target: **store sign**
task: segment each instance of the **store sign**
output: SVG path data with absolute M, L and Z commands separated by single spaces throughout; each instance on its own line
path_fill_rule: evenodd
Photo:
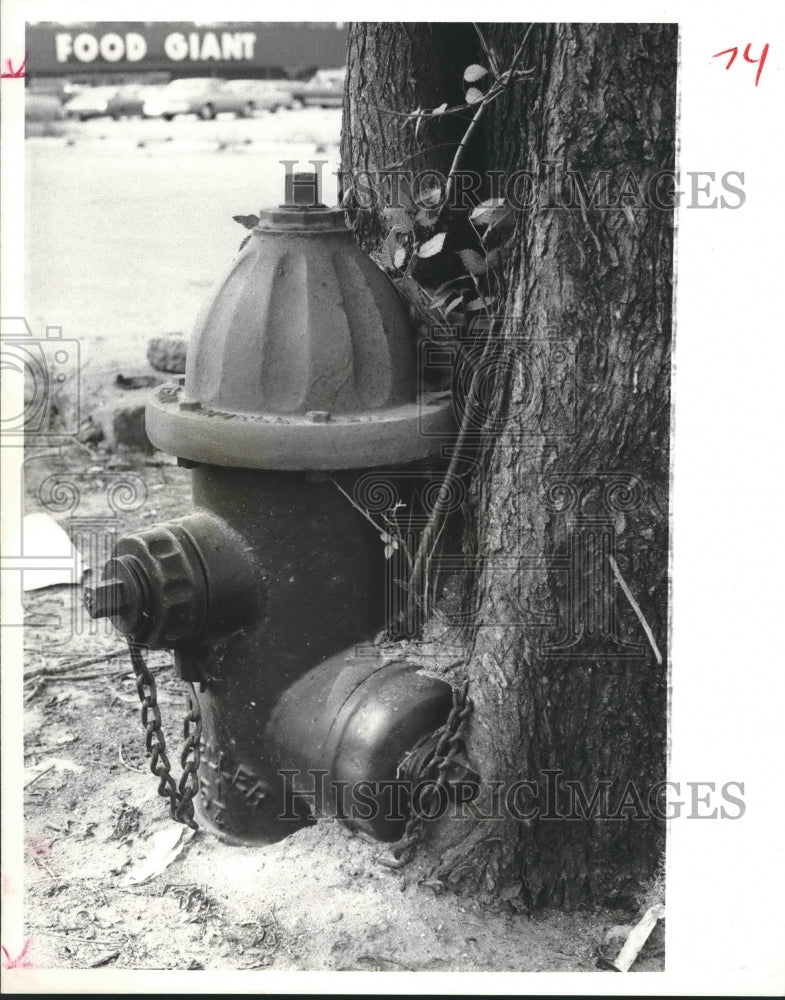
M 62 65 L 72 63 L 93 63 L 98 59 L 111 63 L 125 62 L 136 63 L 142 62 L 148 54 L 148 43 L 144 35 L 133 31 L 122 34 L 113 32 L 97 35 L 82 31 L 75 35 L 65 31 L 55 34 L 55 53 L 57 62 Z M 256 33 L 248 31 L 229 32 L 197 31 L 185 32 L 174 31 L 165 35 L 163 39 L 163 55 L 173 62 L 188 61 L 194 63 L 214 61 L 253 60 L 256 43 Z
M 26 26 L 27 73 L 32 76 L 62 76 L 67 74 L 163 71 L 184 76 L 240 73 L 243 69 L 264 67 L 321 68 L 344 66 L 346 57 L 347 29 L 344 24 L 332 22 L 171 22 L 109 21 L 62 24 L 49 22 L 31 23 Z

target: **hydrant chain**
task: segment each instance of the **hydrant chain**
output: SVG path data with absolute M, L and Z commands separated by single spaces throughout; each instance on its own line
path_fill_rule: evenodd
M 142 708 L 141 716 L 145 732 L 145 746 L 150 758 L 150 770 L 159 779 L 158 794 L 169 799 L 170 817 L 194 829 L 199 829 L 194 817 L 193 800 L 199 789 L 197 770 L 200 762 L 201 716 L 193 691 L 189 700 L 189 709 L 184 721 L 185 744 L 181 757 L 183 773 L 178 786 L 171 774 L 171 764 L 167 755 L 155 680 L 145 660 L 139 645 L 128 639 L 128 643 L 132 665 L 136 676 L 136 685 Z M 192 722 L 195 730 L 189 730 Z
M 435 749 L 421 761 L 416 773 L 410 776 L 412 790 L 421 783 L 420 810 L 412 810 L 403 836 L 393 849 L 394 861 L 379 859 L 386 867 L 400 868 L 411 860 L 414 850 L 426 837 L 425 817 L 437 796 L 437 789 L 447 784 L 450 768 L 454 765 L 456 756 L 464 747 L 464 733 L 473 708 L 473 701 L 468 695 L 469 682 L 465 681 L 459 689 L 453 689 L 453 703 L 447 722 L 434 735 L 436 742 Z M 398 774 L 407 767 L 405 761 Z

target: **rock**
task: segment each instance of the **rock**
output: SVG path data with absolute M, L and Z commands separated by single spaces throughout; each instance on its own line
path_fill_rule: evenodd
M 173 336 L 171 337 L 157 337 L 150 340 L 148 345 L 147 358 L 151 366 L 159 371 L 175 374 L 184 374 L 185 370 L 187 347 L 187 340 L 181 337 Z
M 145 430 L 145 405 L 141 403 L 136 405 L 115 406 L 112 416 L 112 440 L 115 445 L 121 445 L 138 450 L 150 452 L 154 450 Z
M 621 948 L 629 935 L 633 929 L 633 924 L 626 924 L 624 925 L 616 925 L 612 927 L 606 932 L 603 943 L 603 949 L 609 949 L 615 946 L 617 950 Z
M 96 445 L 104 440 L 104 432 L 100 425 L 95 422 L 92 417 L 88 415 L 86 419 L 81 422 L 77 438 L 81 443 L 89 445 Z
M 603 950 L 608 958 L 612 960 L 621 949 L 634 928 L 633 924 L 612 926 L 607 932 L 603 941 Z M 664 921 L 660 920 L 656 925 L 641 949 L 641 957 L 651 957 L 664 953 L 665 933 Z
M 148 389 L 160 384 L 164 381 L 160 376 L 150 375 L 140 375 L 126 376 L 122 374 L 117 374 L 115 381 L 115 385 L 123 389 L 127 390 Z

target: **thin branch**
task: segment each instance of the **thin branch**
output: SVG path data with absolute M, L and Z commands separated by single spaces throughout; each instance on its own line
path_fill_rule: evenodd
M 25 790 L 30 787 L 42 777 L 51 771 L 52 771 L 55 766 L 54 762 L 53 764 L 43 770 L 39 772 L 30 779 L 23 785 Z
M 382 113 L 410 120 L 437 118 L 446 115 L 458 114 L 458 112 L 465 111 L 468 105 L 465 103 L 434 113 L 434 109 L 412 112 L 401 112 L 375 105 L 367 105 Z
M 401 167 L 407 162 L 418 158 L 428 153 L 444 147 L 451 147 L 455 144 L 452 142 L 440 142 L 421 148 L 417 152 L 406 156 L 392 164 L 384 165 L 379 168 L 380 172 Z
M 123 745 L 119 743 L 118 748 L 118 756 L 121 764 L 128 770 L 138 773 L 143 774 L 147 774 L 146 770 L 135 767 L 127 763 L 124 758 L 123 753 Z
M 472 21 L 472 25 L 478 37 L 479 41 L 490 67 L 497 81 L 500 75 L 498 65 L 496 62 L 495 55 L 486 40 L 480 28 L 478 23 Z
M 444 209 L 449 203 L 455 176 L 457 172 L 467 146 L 475 131 L 486 109 L 503 91 L 504 87 L 494 87 L 487 93 L 479 104 L 467 129 L 457 148 L 448 176 L 444 201 L 439 211 L 440 216 Z
M 93 665 L 123 656 L 127 653 L 127 648 L 106 652 L 100 655 L 88 658 L 72 658 L 62 661 L 58 664 L 34 668 L 24 674 L 24 680 L 28 681 L 43 676 L 49 677 L 68 672 L 75 668 L 80 668 Z
M 490 330 L 481 356 L 474 370 L 458 435 L 444 479 L 445 484 L 456 474 L 471 420 L 474 415 L 475 399 L 479 378 L 489 351 L 493 337 L 492 330 Z M 433 548 L 434 534 L 443 517 L 447 501 L 447 491 L 446 487 L 438 493 L 421 538 L 415 556 L 411 579 L 416 583 L 422 570 L 423 563 L 430 560 Z
M 502 78 L 509 82 L 514 72 L 518 62 L 522 55 L 525 45 L 535 24 L 531 22 L 518 48 L 513 56 L 510 66 Z M 530 73 L 534 71 L 534 66 L 521 71 L 523 73 Z
M 608 559 L 614 574 L 617 580 L 635 613 L 646 635 L 659 666 L 663 661 L 661 653 L 656 642 L 651 628 L 646 620 L 640 607 L 631 592 L 621 573 L 614 557 L 609 554 Z
M 456 151 L 450 171 L 445 192 L 445 199 L 442 209 L 448 204 L 453 184 L 453 180 L 466 148 L 488 105 L 505 91 L 514 77 L 517 64 L 521 57 L 535 23 L 531 23 L 527 29 L 521 42 L 513 56 L 510 66 L 499 78 L 500 83 L 494 84 L 484 96 L 477 109 Z M 534 66 L 521 72 L 528 73 L 533 72 Z
M 368 512 L 359 506 L 340 485 L 333 477 L 332 481 L 336 487 L 356 510 L 380 533 L 384 530 L 377 522 L 375 522 Z

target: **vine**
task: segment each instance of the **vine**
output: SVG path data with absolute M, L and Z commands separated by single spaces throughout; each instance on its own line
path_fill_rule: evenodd
M 444 115 L 472 113 L 470 121 L 457 146 L 443 187 L 437 183 L 418 193 L 403 178 L 397 205 L 384 208 L 383 215 L 390 225 L 386 238 L 373 258 L 390 277 L 412 313 L 415 324 L 424 336 L 453 341 L 486 337 L 479 359 L 475 360 L 459 428 L 447 470 L 415 552 L 405 554 L 410 567 L 409 606 L 410 630 L 414 620 L 422 625 L 431 614 L 436 585 L 432 579 L 431 566 L 440 544 L 450 493 L 447 485 L 455 475 L 466 447 L 469 428 L 479 424 L 479 378 L 498 332 L 497 318 L 501 312 L 502 282 L 500 269 L 511 251 L 510 238 L 504 235 L 513 222 L 513 208 L 505 198 L 488 198 L 473 207 L 467 217 L 475 238 L 474 245 L 455 250 L 461 271 L 432 290 L 416 279 L 416 266 L 444 252 L 448 233 L 445 223 L 445 209 L 452 208 L 455 180 L 468 147 L 487 109 L 516 82 L 531 77 L 534 68 L 518 68 L 533 26 L 529 26 L 507 67 L 503 69 L 477 23 L 473 24 L 488 65 L 473 63 L 464 69 L 465 103 L 449 108 L 446 103 L 429 111 L 419 108 L 403 117 L 413 124 L 416 141 L 423 123 Z M 350 187 L 343 202 L 350 203 L 352 194 Z

